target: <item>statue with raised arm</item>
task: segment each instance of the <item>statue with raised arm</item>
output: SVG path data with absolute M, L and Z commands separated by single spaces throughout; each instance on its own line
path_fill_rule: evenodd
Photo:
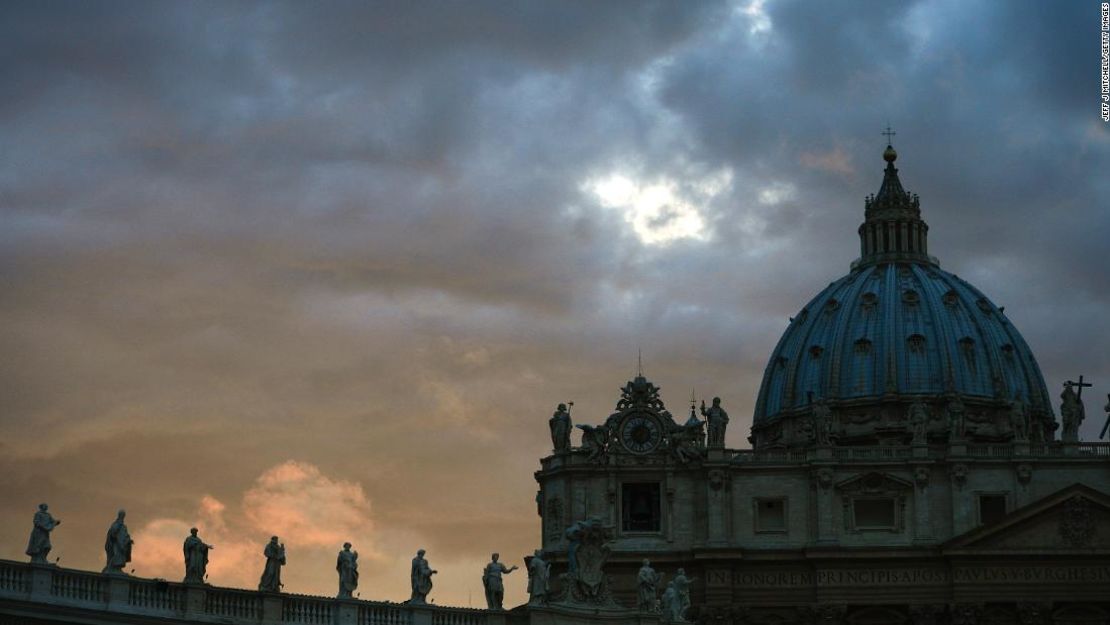
M 185 566 L 185 577 L 182 583 L 189 584 L 205 584 L 206 570 L 208 562 L 208 551 L 214 547 L 205 543 L 198 537 L 198 528 L 190 528 L 190 535 L 185 539 L 183 547 Z
M 259 585 L 259 591 L 266 592 L 280 592 L 282 587 L 281 578 L 281 569 L 286 563 L 286 554 L 284 544 L 279 542 L 278 536 L 273 536 L 265 548 L 263 554 L 266 559 L 264 570 Z
M 552 417 L 549 419 L 549 423 L 554 453 L 564 453 L 570 450 L 570 435 L 572 428 L 570 415 L 568 409 L 567 404 L 560 403 Z
M 1085 417 L 1085 408 L 1080 397 L 1075 391 L 1075 386 L 1073 382 L 1069 381 L 1064 384 L 1064 390 L 1061 394 L 1060 412 L 1062 425 L 1061 442 L 1078 442 L 1078 430 Z
M 419 549 L 411 564 L 411 572 L 410 577 L 412 593 L 411 597 L 408 603 L 422 605 L 426 603 L 426 598 L 433 586 L 431 576 L 438 572 L 435 570 L 431 569 L 427 561 L 424 557 L 425 553 L 425 549 Z
M 712 401 L 712 406 L 707 409 L 703 400 L 700 407 L 701 414 L 705 417 L 708 425 L 708 438 L 707 447 L 713 449 L 723 449 L 725 446 L 725 434 L 729 418 L 727 413 L 721 406 L 721 399 L 715 396 Z
M 483 572 L 482 581 L 488 609 L 493 610 L 503 610 L 504 589 L 502 575 L 511 573 L 520 567 L 515 566 L 507 567 L 499 561 L 499 553 L 492 553 L 491 562 L 486 565 Z
M 31 556 L 30 563 L 41 564 L 49 564 L 47 558 L 52 548 L 50 540 L 50 533 L 61 522 L 52 517 L 48 510 L 47 503 L 41 503 L 33 519 L 33 527 L 25 554 Z
M 105 543 L 106 564 L 102 572 L 108 574 L 125 575 L 122 568 L 131 561 L 131 556 L 133 541 L 124 522 L 126 511 L 121 509 L 117 512 L 117 517 L 108 530 Z
M 657 608 L 657 587 L 662 577 L 651 567 L 649 559 L 644 559 L 637 575 L 637 607 L 640 612 L 655 612 Z
M 353 597 L 353 592 L 357 589 L 359 577 L 357 561 L 359 552 L 350 550 L 352 546 L 350 542 L 345 542 L 342 549 L 338 554 L 336 568 L 339 579 L 339 590 L 336 598 L 345 599 L 349 599 Z
M 542 558 L 543 550 L 537 549 L 534 554 L 527 562 L 527 568 L 529 576 L 528 589 L 530 605 L 546 605 L 549 591 L 550 569 L 551 565 Z

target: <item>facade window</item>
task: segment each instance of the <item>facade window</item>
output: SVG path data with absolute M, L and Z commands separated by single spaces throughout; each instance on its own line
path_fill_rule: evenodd
M 661 532 L 661 512 L 660 483 L 654 483 L 626 483 L 622 485 L 622 532 Z
M 786 498 L 754 498 L 753 503 L 755 510 L 755 532 L 760 533 L 783 533 L 787 532 L 786 515 Z
M 991 524 L 1000 521 L 1006 514 L 1006 495 L 1002 493 L 996 493 L 992 494 L 980 494 L 978 498 L 979 524 L 984 525 Z
M 895 500 L 891 498 L 857 498 L 852 501 L 853 525 L 856 530 L 894 530 L 896 526 L 896 513 Z

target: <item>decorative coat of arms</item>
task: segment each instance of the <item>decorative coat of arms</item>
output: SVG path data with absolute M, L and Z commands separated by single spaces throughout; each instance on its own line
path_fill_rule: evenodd
M 561 589 L 557 597 L 558 601 L 569 604 L 616 608 L 620 607 L 613 598 L 609 590 L 608 579 L 604 572 L 603 568 L 610 554 L 610 542 L 612 538 L 612 529 L 602 525 L 601 521 L 597 518 L 584 521 L 578 521 L 566 530 L 566 538 L 570 544 L 568 550 L 568 572 L 561 576 Z
M 1073 497 L 1064 504 L 1064 512 L 1060 519 L 1059 531 L 1064 542 L 1070 546 L 1078 548 L 1087 546 L 1091 542 L 1096 528 L 1089 501 L 1081 497 Z

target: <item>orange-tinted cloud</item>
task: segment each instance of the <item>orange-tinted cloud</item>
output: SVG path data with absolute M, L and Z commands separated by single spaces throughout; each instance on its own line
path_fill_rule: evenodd
M 198 527 L 201 538 L 214 545 L 208 569 L 210 584 L 249 588 L 255 586 L 263 564 L 262 551 L 271 534 L 277 534 L 286 545 L 290 561 L 298 564 L 285 575 L 286 585 L 292 587 L 294 579 L 302 582 L 300 592 L 327 592 L 329 578 L 327 565 L 344 542 L 351 541 L 359 552 L 362 565 L 382 558 L 374 549 L 374 525 L 370 516 L 370 503 L 360 484 L 328 478 L 315 465 L 290 460 L 267 469 L 242 496 L 239 517 L 229 520 L 226 516 L 227 506 L 210 495 L 203 496 L 192 519 L 161 518 L 150 521 L 133 533 L 136 543 L 133 565 L 141 575 L 173 579 L 183 576 L 182 544 L 191 527 Z M 314 566 L 311 575 L 305 561 L 324 566 Z

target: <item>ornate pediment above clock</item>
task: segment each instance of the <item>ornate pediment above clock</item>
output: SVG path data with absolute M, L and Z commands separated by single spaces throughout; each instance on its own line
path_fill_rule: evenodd
M 703 457 L 705 452 L 705 422 L 697 418 L 692 411 L 690 419 L 685 424 L 678 424 L 666 409 L 659 395 L 660 389 L 642 375 L 638 375 L 621 388 L 621 396 L 616 405 L 616 410 L 599 426 L 580 424 L 574 426 L 583 430 L 583 444 L 576 452 L 585 453 L 589 462 L 606 463 L 611 455 L 631 455 L 644 462 L 648 456 L 666 455 L 668 463 L 672 460 L 684 464 Z

